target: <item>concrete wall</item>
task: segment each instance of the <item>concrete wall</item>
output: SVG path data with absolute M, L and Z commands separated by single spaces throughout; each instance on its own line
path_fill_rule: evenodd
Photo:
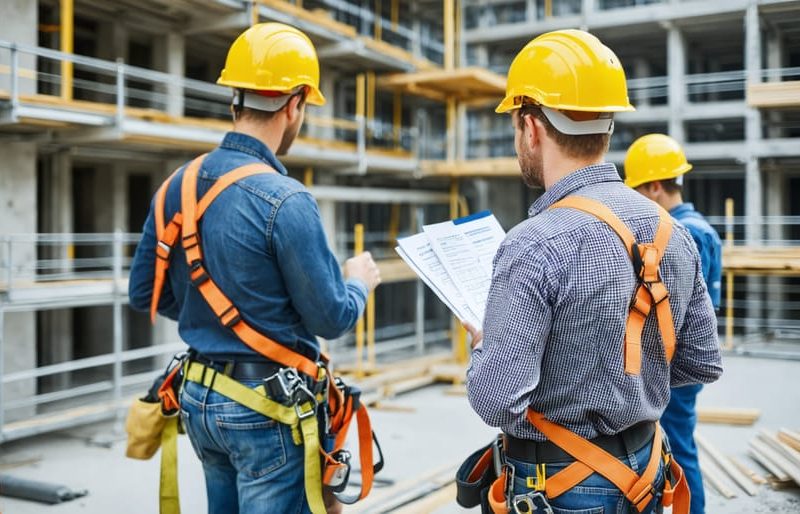
M 32 0 L 1 0 L 0 5 L 0 39 L 36 46 L 38 42 L 38 17 L 37 2 Z M 32 75 L 28 74 L 27 78 L 21 75 L 19 83 L 20 93 L 36 93 L 36 84 Z M 20 54 L 19 63 L 20 70 L 36 70 L 36 61 L 33 56 Z M 0 49 L 0 65 L 9 66 L 11 61 L 9 49 Z M 0 76 L 0 89 L 10 90 L 10 75 L 3 72 Z
M 5 143 L 0 146 L 0 210 L 3 214 L 0 218 L 0 236 L 4 235 L 36 232 L 37 226 L 36 152 L 35 145 L 28 143 Z M 22 313 L 4 313 L 1 351 L 3 352 L 4 367 L 0 373 L 30 369 L 36 367 L 36 330 L 35 315 L 32 311 Z M 36 256 L 34 244 L 15 244 L 12 253 L 12 269 L 34 260 Z M 35 381 L 30 381 L 12 383 L 2 389 L 4 398 L 19 398 L 35 394 Z M 31 414 L 32 410 L 19 409 L 8 414 L 5 421 L 24 418 Z M 4 282 L 8 263 L 7 250 L 2 248 L 3 276 L 0 281 Z

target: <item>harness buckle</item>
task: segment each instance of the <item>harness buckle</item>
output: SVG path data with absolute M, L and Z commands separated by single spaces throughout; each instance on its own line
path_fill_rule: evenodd
M 168 261 L 171 254 L 172 246 L 169 245 L 162 240 L 158 240 L 157 243 L 156 253 L 156 257 L 162 260 Z
M 352 456 L 349 451 L 342 449 L 335 452 L 330 456 L 336 463 L 328 464 L 328 468 L 326 468 L 325 485 L 334 492 L 343 492 L 348 484 L 351 467 L 350 463 Z M 327 471 L 329 469 L 332 471 Z
M 283 368 L 271 376 L 263 379 L 265 388 L 272 399 L 286 406 L 290 406 L 295 404 L 295 398 L 297 390 L 302 380 L 293 368 Z
M 231 329 L 241 321 L 242 321 L 241 315 L 232 303 L 229 308 L 219 315 L 218 318 L 222 325 L 227 328 Z M 234 314 L 228 319 L 224 319 L 232 313 Z
M 210 278 L 205 269 L 201 260 L 198 260 L 191 263 L 190 270 L 190 277 L 191 283 L 195 288 L 199 288 L 203 284 L 209 280 Z M 199 272 L 197 271 L 201 272 L 195 277 L 193 276 L 195 272 Z
M 547 514 L 553 514 L 553 509 L 542 492 L 536 491 L 514 496 L 512 502 L 513 509 L 516 514 L 530 514 L 537 511 L 540 511 Z

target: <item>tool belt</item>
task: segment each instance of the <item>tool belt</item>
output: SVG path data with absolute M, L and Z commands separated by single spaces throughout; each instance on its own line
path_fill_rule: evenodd
M 273 340 L 253 327 L 219 287 L 207 269 L 203 254 L 198 224 L 208 207 L 227 187 L 247 177 L 276 171 L 260 162 L 242 166 L 221 176 L 198 202 L 197 177 L 205 155 L 201 155 L 186 166 L 181 181 L 181 208 L 166 224 L 166 194 L 172 179 L 179 173 L 180 167 L 159 188 L 154 201 L 154 221 L 156 237 L 153 293 L 151 299 L 151 320 L 155 320 L 174 246 L 180 242 L 185 254 L 191 284 L 203 298 L 222 327 L 231 331 L 247 346 L 263 357 L 264 361 L 220 363 L 194 353 L 176 357 L 159 380 L 158 395 L 162 417 L 168 417 L 160 428 L 161 418 L 156 416 L 144 417 L 145 409 L 138 408 L 128 424 L 149 424 L 150 445 L 140 455 L 148 459 L 160 444 L 162 448 L 160 514 L 176 514 L 180 512 L 177 484 L 177 437 L 180 388 L 184 381 L 198 383 L 250 409 L 291 428 L 295 444 L 304 446 L 305 491 L 312 514 L 326 513 L 321 490 L 326 486 L 341 503 L 350 504 L 366 497 L 371 489 L 374 477 L 383 467 L 383 455 L 372 429 L 366 407 L 360 403 L 360 390 L 331 375 L 328 370 L 328 358 L 323 354 L 315 360 Z M 345 494 L 350 474 L 352 456 L 344 447 L 349 427 L 354 419 L 357 424 L 361 486 L 356 494 Z M 263 384 L 253 388 L 241 384 L 242 380 L 263 380 Z M 321 440 L 333 441 L 332 449 L 327 451 Z M 377 463 L 373 458 L 373 443 L 378 452 Z
M 537 510 L 553 513 L 549 502 L 575 487 L 593 474 L 599 474 L 614 484 L 630 503 L 632 512 L 643 512 L 657 495 L 655 480 L 660 463 L 664 463 L 665 481 L 662 491 L 661 505 L 673 505 L 673 514 L 688 514 L 690 498 L 689 490 L 681 468 L 674 459 L 657 423 L 639 424 L 616 436 L 602 436 L 592 440 L 585 439 L 561 426 L 546 420 L 542 414 L 529 410 L 527 418 L 548 440 L 543 443 L 522 440 L 503 435 L 498 436 L 494 442 L 476 451 L 464 461 L 457 472 L 457 501 L 462 507 L 470 508 L 480 505 L 484 514 L 532 513 Z M 506 461 L 506 456 L 536 464 L 536 477 L 526 477 L 530 491 L 525 494 L 514 494 L 514 467 Z M 641 476 L 627 466 L 618 458 L 640 449 L 652 440 L 651 455 Z M 548 477 L 545 464 L 553 462 L 572 462 L 567 467 Z

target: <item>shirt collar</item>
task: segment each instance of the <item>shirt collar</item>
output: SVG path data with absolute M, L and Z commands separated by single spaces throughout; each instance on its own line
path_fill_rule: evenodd
M 542 212 L 558 201 L 578 190 L 587 186 L 607 182 L 622 182 L 616 167 L 613 163 L 602 163 L 585 167 L 577 170 L 569 174 L 545 191 L 530 207 L 528 213 L 530 218 Z
M 285 167 L 265 144 L 254 137 L 242 133 L 230 131 L 226 134 L 219 148 L 241 152 L 257 158 L 261 160 L 283 175 L 287 175 L 288 173 Z
M 675 217 L 695 211 L 693 203 L 689 202 L 684 202 L 672 208 L 669 212 L 671 216 Z

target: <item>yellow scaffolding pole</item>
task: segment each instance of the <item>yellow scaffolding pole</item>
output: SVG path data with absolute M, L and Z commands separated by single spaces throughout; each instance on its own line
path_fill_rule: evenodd
M 363 377 L 364 373 L 363 366 L 363 351 L 365 335 L 365 320 L 363 316 L 358 321 L 356 327 L 356 376 L 359 378 Z M 364 250 L 364 225 L 360 223 L 355 225 L 354 230 L 354 255 L 360 255 Z
M 733 332 L 734 334 L 733 319 L 734 275 L 733 271 L 726 271 L 726 314 L 725 337 L 725 349 L 733 349 Z M 734 241 L 733 227 L 734 209 L 734 201 L 731 197 L 725 200 L 726 234 L 726 248 L 732 248 Z
M 366 117 L 368 122 L 367 127 L 368 127 L 367 134 L 371 137 L 372 132 L 370 128 L 375 115 L 376 85 L 376 77 L 374 71 L 368 71 L 366 74 Z
M 444 68 L 449 70 L 454 68 L 455 64 L 455 7 L 454 0 L 443 0 L 443 18 L 444 25 L 443 29 L 444 43 Z
M 552 4 L 552 0 L 545 0 L 544 5 L 544 14 L 545 18 L 549 18 L 552 17 L 553 13 Z
M 364 106 L 365 108 L 365 77 L 364 73 L 359 73 L 356 78 L 356 106 L 355 104 L 356 116 L 363 117 L 365 113 Z
M 397 30 L 399 25 L 399 0 L 391 0 L 391 21 L 393 30 Z
M 448 97 L 446 104 L 446 159 L 449 163 L 456 159 L 456 146 L 457 136 L 456 132 L 458 124 L 457 121 L 457 105 L 455 97 Z
M 74 50 L 74 0 L 61 0 L 60 5 L 60 48 L 62 52 L 72 54 Z M 71 100 L 73 97 L 73 63 L 64 59 L 61 63 L 61 97 L 65 100 Z
M 393 100 L 393 135 L 394 143 L 396 148 L 400 147 L 401 138 L 402 116 L 402 93 L 398 91 L 394 93 Z
M 252 0 L 251 17 L 251 25 L 255 25 L 259 23 L 260 19 L 259 10 L 259 6 L 260 0 Z
M 314 172 L 312 167 L 306 167 L 304 171 L 304 175 L 303 182 L 306 187 L 312 187 L 314 182 Z
M 457 318 L 453 317 L 452 325 L 454 328 L 452 336 L 452 344 L 454 360 L 458 363 L 466 363 L 468 359 L 466 336 L 467 336 L 466 330 Z M 459 183 L 457 178 L 452 178 L 450 186 L 450 214 L 451 220 L 459 217 L 460 204 L 459 189 Z
M 382 26 L 381 22 L 382 14 L 382 7 L 381 0 L 375 0 L 375 4 L 374 13 L 375 16 L 374 21 L 374 40 L 382 40 Z

